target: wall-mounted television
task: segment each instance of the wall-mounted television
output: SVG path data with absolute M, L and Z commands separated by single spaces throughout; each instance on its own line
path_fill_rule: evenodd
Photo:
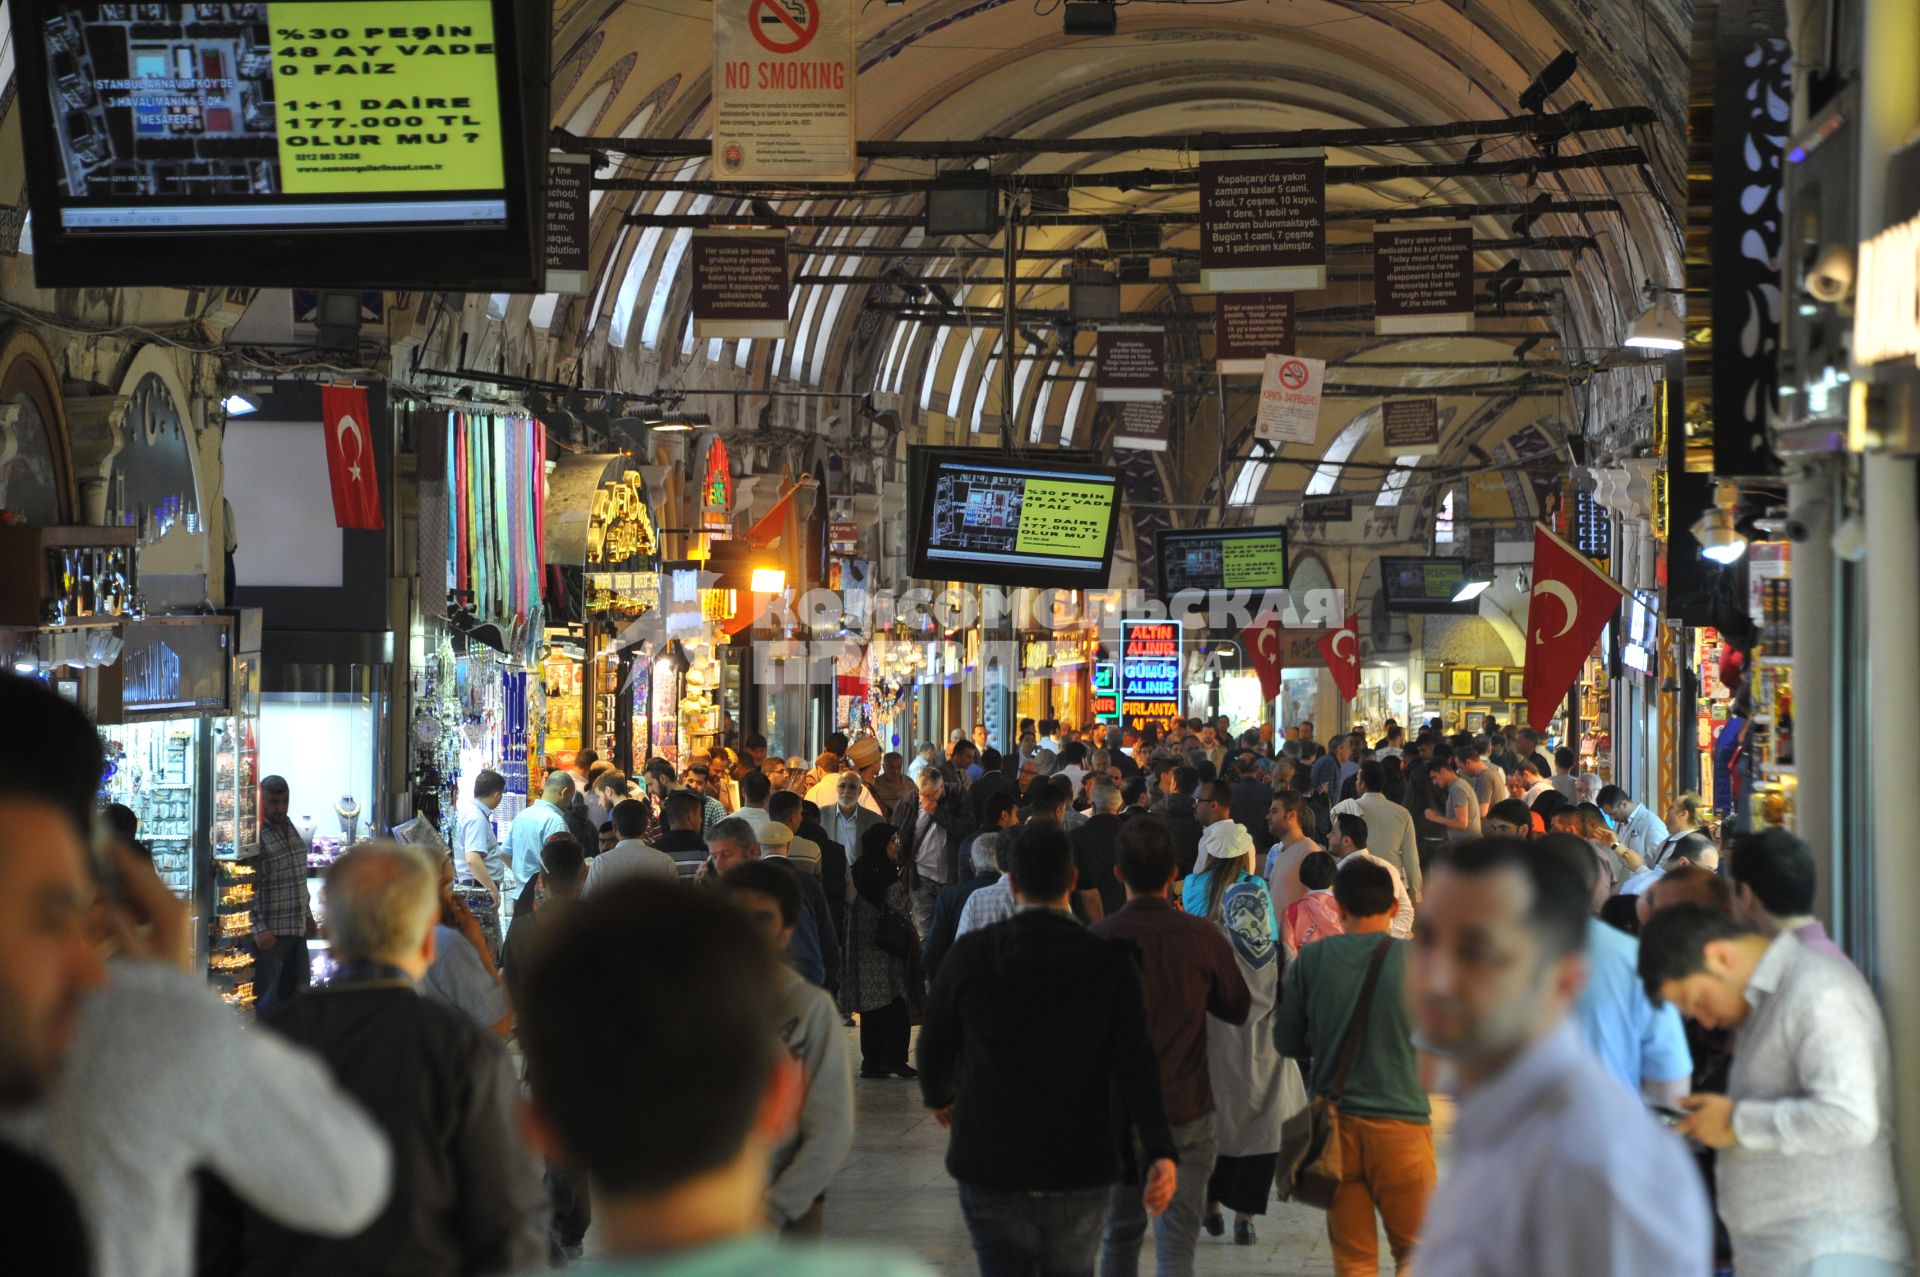
M 986 450 L 917 450 L 910 460 L 911 524 L 914 540 L 911 574 L 922 579 L 1043 588 L 1104 589 L 1108 583 L 1121 497 L 1120 473 L 1113 468 L 1054 459 L 1028 460 Z
M 80 0 L 14 0 L 12 11 L 38 282 L 41 286 L 225 285 L 533 291 L 539 284 L 549 10 L 528 0 L 275 0 L 271 3 L 87 3 Z
M 1216 591 L 1283 589 L 1287 586 L 1290 574 L 1288 534 L 1283 527 L 1218 530 L 1162 530 L 1156 538 L 1160 593 L 1166 598 L 1185 590 Z
M 1478 601 L 1453 602 L 1454 596 L 1468 579 L 1468 561 L 1464 558 L 1382 556 L 1378 562 L 1387 611 L 1409 613 L 1478 614 Z

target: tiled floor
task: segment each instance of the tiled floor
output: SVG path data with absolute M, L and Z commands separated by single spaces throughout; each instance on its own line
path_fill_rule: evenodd
M 856 1079 L 857 1128 L 853 1153 L 827 1194 L 826 1231 L 830 1238 L 910 1250 L 943 1274 L 963 1275 L 976 1272 L 953 1182 L 944 1168 L 946 1135 L 921 1106 L 917 1082 Z M 1258 1244 L 1247 1248 L 1233 1245 L 1230 1234 L 1218 1239 L 1202 1236 L 1197 1269 L 1202 1274 L 1261 1274 L 1265 1277 L 1323 1277 L 1332 1270 L 1322 1213 L 1274 1201 L 1266 1216 L 1257 1220 Z M 1142 1269 L 1151 1274 L 1151 1240 Z M 1392 1271 L 1382 1238 L 1384 1270 Z

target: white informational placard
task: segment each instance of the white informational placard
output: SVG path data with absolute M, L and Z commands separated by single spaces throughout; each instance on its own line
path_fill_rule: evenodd
M 723 181 L 791 180 L 850 180 L 856 176 L 855 89 L 857 72 L 853 0 L 714 0 L 713 175 Z
M 1311 444 L 1317 440 L 1325 367 L 1325 360 L 1293 355 L 1269 354 L 1265 360 L 1255 430 L 1256 437 L 1266 441 Z

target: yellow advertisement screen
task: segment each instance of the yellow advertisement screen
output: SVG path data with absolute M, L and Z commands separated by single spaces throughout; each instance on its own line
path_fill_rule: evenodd
M 492 0 L 420 0 L 399 6 L 382 0 L 343 0 L 337 3 L 275 3 L 267 5 L 281 190 L 288 195 L 382 195 L 400 192 L 499 191 L 506 185 Z
M 1223 586 L 1228 589 L 1246 589 L 1265 588 L 1286 580 L 1287 542 L 1283 536 L 1227 539 L 1221 543 Z
M 1023 492 L 1015 548 L 1019 554 L 1078 557 L 1097 561 L 1104 558 L 1115 488 L 1109 484 L 1033 478 L 1026 481 Z

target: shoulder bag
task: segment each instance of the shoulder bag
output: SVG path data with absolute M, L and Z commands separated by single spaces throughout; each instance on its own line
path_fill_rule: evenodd
M 917 937 L 911 921 L 904 915 L 889 905 L 882 904 L 880 908 L 875 933 L 875 944 L 884 953 L 897 958 L 906 958 L 916 947 Z
M 1383 935 L 1373 954 L 1345 1032 L 1339 1057 L 1325 1095 L 1312 1097 L 1308 1110 L 1308 1131 L 1301 1156 L 1282 1185 L 1289 1200 L 1322 1210 L 1329 1209 L 1343 1178 L 1344 1168 L 1341 1150 L 1339 1105 L 1365 1036 L 1366 1023 L 1385 960 L 1394 939 L 1389 935 Z

